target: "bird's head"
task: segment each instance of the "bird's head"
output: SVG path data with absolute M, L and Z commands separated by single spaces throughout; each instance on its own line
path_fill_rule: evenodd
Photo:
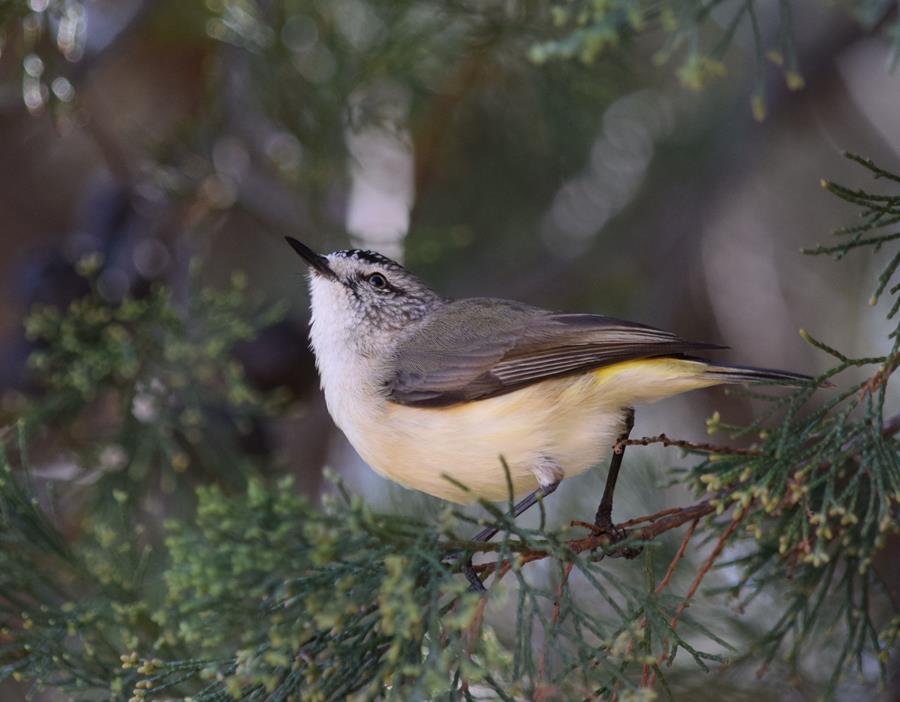
M 376 252 L 356 249 L 342 250 L 325 255 L 319 254 L 295 239 L 287 237 L 288 244 L 310 265 L 309 283 L 311 296 L 312 322 L 315 332 L 317 327 L 331 337 L 342 337 L 349 343 L 355 344 L 357 351 L 366 355 L 388 352 L 404 335 L 404 331 L 409 330 L 425 317 L 428 312 L 444 302 L 442 298 L 419 279 L 398 263 Z

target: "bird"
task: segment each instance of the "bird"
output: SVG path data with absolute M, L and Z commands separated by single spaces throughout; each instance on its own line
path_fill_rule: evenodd
M 708 361 L 703 354 L 727 347 L 682 339 L 675 334 L 643 324 L 595 314 L 551 311 L 512 300 L 479 297 L 452 299 L 440 295 L 395 260 L 369 250 L 347 249 L 321 255 L 293 237 L 284 238 L 308 265 L 311 306 L 310 340 L 330 416 L 365 462 L 379 474 L 399 484 L 456 503 L 521 499 L 513 508 L 513 518 L 553 492 L 564 478 L 569 479 L 598 464 L 616 443 L 628 437 L 634 422 L 634 407 L 699 388 L 732 383 L 806 384 L 812 379 L 803 374 Z M 624 452 L 614 450 L 594 524 L 614 537 L 618 533 L 611 519 L 613 494 Z M 476 542 L 491 539 L 497 529 L 490 526 L 474 537 Z

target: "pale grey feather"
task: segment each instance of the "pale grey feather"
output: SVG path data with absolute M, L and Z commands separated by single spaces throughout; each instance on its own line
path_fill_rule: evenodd
M 640 324 L 597 315 L 552 312 L 511 301 L 486 298 L 470 298 L 450 302 L 433 311 L 426 322 L 420 326 L 396 348 L 385 384 L 388 399 L 401 405 L 442 406 L 500 395 L 536 382 L 630 360 L 663 356 L 683 356 L 703 349 L 724 348 L 718 345 L 685 341 L 671 333 Z

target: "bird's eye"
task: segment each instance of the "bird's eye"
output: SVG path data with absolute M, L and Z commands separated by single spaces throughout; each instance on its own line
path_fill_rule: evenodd
M 382 274 L 378 273 L 374 273 L 369 275 L 367 279 L 371 286 L 377 289 L 382 289 L 386 288 L 388 284 L 386 278 Z

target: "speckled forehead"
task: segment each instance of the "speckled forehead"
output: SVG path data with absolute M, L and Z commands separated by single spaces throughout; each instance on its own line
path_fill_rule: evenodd
M 334 252 L 332 255 L 342 258 L 362 261 L 376 265 L 386 265 L 400 267 L 397 263 L 383 255 L 374 251 L 357 249 L 348 249 Z
M 387 271 L 407 272 L 401 265 L 383 255 L 373 251 L 356 249 L 347 249 L 333 252 L 327 255 L 329 262 L 333 269 L 340 273 L 345 273 L 355 269 L 379 269 Z

